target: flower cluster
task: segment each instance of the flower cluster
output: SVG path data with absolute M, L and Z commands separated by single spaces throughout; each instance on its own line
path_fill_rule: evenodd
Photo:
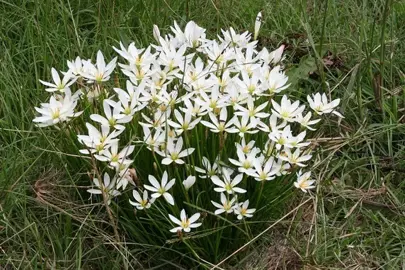
M 192 21 L 186 24 L 184 32 L 176 22 L 168 35 L 161 35 L 159 28 L 154 26 L 153 35 L 157 43 L 141 49 L 133 43 L 113 48 L 124 61 L 117 64 L 127 79 L 123 88 L 109 86 L 108 82 L 116 66 L 117 57 L 106 64 L 103 54 L 99 50 L 95 64 L 78 57 L 73 61 L 68 61 L 69 70 L 60 74 L 52 68 L 52 82 L 41 82 L 52 95 L 49 102 L 36 109 L 41 115 L 34 119 L 38 126 L 48 126 L 70 121 L 81 114 L 77 109 L 79 102 L 90 106 L 90 121 L 86 123 L 87 133 L 76 136 L 83 147 L 79 152 L 92 157 L 96 162 L 105 164 L 104 181 L 94 178 L 95 187 L 87 191 L 93 194 L 104 194 L 109 201 L 131 185 L 134 201 L 130 200 L 131 204 L 139 210 L 151 208 L 156 201 L 164 199 L 169 205 L 175 205 L 177 196 L 171 188 L 181 180 L 185 193 L 203 181 L 210 181 L 212 189 L 217 192 L 220 203 L 211 200 L 216 215 L 234 213 L 238 219 L 251 218 L 256 209 L 249 209 L 249 195 L 245 187 L 247 181 L 257 181 L 262 184 L 299 170 L 295 186 L 305 192 L 315 187 L 309 171 L 305 172 L 305 168 L 312 157 L 307 135 L 316 130 L 322 116 L 330 113 L 343 117 L 336 109 L 339 104 L 339 99 L 331 101 L 325 94 L 317 93 L 307 97 L 309 107 L 299 100 L 293 100 L 284 92 L 290 84 L 282 66 L 284 45 L 271 52 L 264 48 L 258 51 L 256 38 L 261 24 L 261 14 L 258 15 L 253 41 L 250 32 L 238 33 L 233 28 L 222 30 L 217 39 L 208 39 L 205 30 Z M 139 127 L 141 142 L 153 155 L 163 168 L 161 177 L 149 175 L 147 184 L 136 185 L 131 168 L 136 167 L 137 161 L 130 158 L 137 146 L 134 141 L 124 142 L 120 139 L 122 134 L 132 134 L 134 125 Z M 213 161 L 196 151 L 201 146 L 190 143 L 196 134 L 208 138 L 211 133 L 216 135 L 210 137 L 219 144 L 219 151 L 210 156 L 218 156 Z M 176 226 L 171 232 L 182 230 L 186 232 L 201 225 L 196 222 L 201 215 L 197 213 L 188 218 L 183 208 L 179 219 L 169 214 L 170 219 Z M 172 167 L 176 170 L 184 166 L 190 176 L 183 179 L 169 178 L 168 169 Z M 72 87 L 77 87 L 77 91 L 72 95 Z M 228 146 L 226 153 L 222 150 Z M 247 199 L 240 201 L 240 197 Z

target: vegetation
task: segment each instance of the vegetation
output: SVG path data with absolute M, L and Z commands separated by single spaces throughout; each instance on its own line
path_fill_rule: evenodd
M 226 258 L 219 267 L 224 269 L 311 268 L 378 268 L 397 269 L 405 265 L 405 217 L 404 151 L 405 60 L 405 2 L 389 0 L 337 1 L 284 0 L 271 3 L 267 1 L 175 1 L 128 1 L 124 0 L 102 1 L 5 0 L 0 2 L 0 75 L 0 262 L 0 266 L 14 268 L 82 268 L 86 269 L 151 268 L 187 268 L 199 264 L 208 268 Z M 94 59 L 99 48 L 109 60 L 115 55 L 112 46 L 133 41 L 144 47 L 153 42 L 152 27 L 157 24 L 163 32 L 168 32 L 174 18 L 182 27 L 190 19 L 207 29 L 212 38 L 223 28 L 232 27 L 238 31 L 253 30 L 256 15 L 262 9 L 264 19 L 258 45 L 274 50 L 282 44 L 286 45 L 286 71 L 292 86 L 286 91 L 296 99 L 305 99 L 306 95 L 321 91 L 341 98 L 341 110 L 345 118 L 336 122 L 334 118 L 319 128 L 313 143 L 322 146 L 314 154 L 312 172 L 318 181 L 316 191 L 309 195 L 293 191 L 279 194 L 271 216 L 261 218 L 262 230 L 268 228 L 264 233 L 248 242 L 240 241 L 237 246 L 247 245 L 242 249 L 223 246 L 218 256 L 210 261 L 199 261 L 192 256 L 173 255 L 172 243 L 151 242 L 150 246 L 133 241 L 130 229 L 122 212 L 117 212 L 121 242 L 117 243 L 105 210 L 98 204 L 88 200 L 86 177 L 87 166 L 74 156 L 77 145 L 54 132 L 45 131 L 34 126 L 32 120 L 36 114 L 33 108 L 48 97 L 38 79 L 49 78 L 51 66 L 66 70 L 66 60 L 74 59 L 78 55 Z

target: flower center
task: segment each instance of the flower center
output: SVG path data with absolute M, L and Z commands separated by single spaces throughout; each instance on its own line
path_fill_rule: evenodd
M 245 160 L 242 164 L 243 168 L 247 169 L 251 168 L 251 162 L 247 160 Z
M 171 159 L 173 160 L 177 160 L 178 159 L 178 155 L 180 155 L 176 152 L 172 152 L 174 153 L 171 153 Z
M 182 228 L 188 228 L 190 224 L 189 220 L 187 218 L 186 220 L 182 220 L 181 225 Z
M 112 119 L 111 117 L 108 121 L 110 125 L 110 126 L 114 126 L 116 123 L 116 119 L 112 117 Z
M 59 108 L 55 109 L 52 113 L 52 119 L 56 119 L 60 117 L 60 109 Z

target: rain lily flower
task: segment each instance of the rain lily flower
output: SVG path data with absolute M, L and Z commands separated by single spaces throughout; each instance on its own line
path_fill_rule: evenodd
M 227 108 L 223 107 L 220 112 L 219 119 L 212 113 L 210 112 L 208 115 L 211 121 L 211 122 L 206 121 L 202 120 L 201 123 L 205 126 L 211 129 L 209 130 L 214 133 L 227 132 L 227 133 L 233 130 L 232 128 L 234 120 L 234 118 L 230 119 L 227 123 Z
M 97 122 L 103 125 L 114 127 L 116 129 L 121 130 L 125 129 L 125 126 L 121 125 L 122 124 L 130 122 L 132 120 L 132 116 L 124 115 L 126 114 L 121 114 L 121 106 L 120 102 L 116 102 L 106 99 L 103 102 L 103 106 L 105 117 L 102 116 L 98 114 L 93 114 L 89 116 L 92 120 Z M 110 108 L 113 107 L 113 109 Z
M 244 107 L 240 105 L 236 104 L 235 107 L 238 111 L 234 114 L 237 115 L 246 117 L 250 117 L 251 124 L 252 123 L 257 124 L 257 118 L 265 118 L 269 116 L 269 114 L 261 111 L 265 109 L 268 103 L 269 102 L 265 102 L 256 107 L 255 107 L 254 103 L 253 98 L 248 98 L 247 104 L 247 108 Z
M 175 21 L 174 23 L 174 27 L 171 27 L 171 29 L 175 35 L 175 38 L 180 42 L 184 44 L 187 44 L 188 47 L 195 48 L 199 46 L 201 41 L 205 39 L 205 32 L 206 30 L 200 27 L 193 21 L 189 21 L 185 27 L 184 33 Z
M 68 88 L 67 90 L 66 88 L 64 96 L 51 96 L 49 103 L 41 103 L 41 108 L 35 107 L 35 110 L 41 114 L 43 114 L 33 119 L 33 122 L 37 123 L 38 126 L 41 127 L 51 126 L 63 122 L 68 122 L 72 118 L 78 117 L 83 112 L 76 112 L 74 111 L 77 105 L 78 97 L 78 91 L 73 96 Z
M 89 80 L 88 82 L 92 82 L 95 81 L 99 83 L 110 80 L 109 79 L 111 74 L 115 68 L 116 64 L 117 56 L 106 65 L 104 58 L 104 57 L 101 51 L 97 51 L 97 58 L 96 65 L 94 65 L 90 62 L 85 62 L 84 64 L 84 68 L 85 72 L 82 73 L 82 76 Z
M 71 88 L 69 88 L 76 80 L 75 76 L 70 72 L 65 73 L 65 74 L 62 80 L 61 80 L 59 75 L 56 69 L 52 67 L 51 72 L 54 83 L 44 82 L 46 81 L 39 80 L 42 84 L 48 87 L 48 88 L 44 89 L 49 92 L 53 92 L 57 91 L 64 92 Z
M 300 148 L 298 148 L 292 153 L 290 149 L 285 147 L 284 152 L 285 155 L 280 155 L 280 159 L 288 162 L 292 165 L 296 165 L 302 167 L 308 166 L 302 163 L 305 162 L 311 159 L 312 155 L 301 155 L 301 151 Z
M 96 178 L 93 179 L 93 182 L 96 187 L 97 188 L 92 188 L 87 190 L 89 193 L 98 195 L 104 193 L 104 196 L 106 196 L 108 205 L 111 203 L 111 199 L 121 194 L 120 192 L 115 189 L 116 180 L 114 177 L 111 181 L 111 179 L 108 173 L 105 173 L 103 178 L 103 182 L 100 182 L 100 180 Z
M 160 184 L 153 175 L 149 175 L 148 178 L 149 181 L 152 186 L 148 185 L 144 185 L 144 188 L 150 191 L 155 192 L 150 196 L 153 198 L 158 198 L 163 195 L 165 199 L 169 204 L 174 205 L 174 201 L 173 197 L 168 191 L 175 183 L 175 179 L 171 179 L 168 183 L 168 175 L 166 171 L 165 171 L 162 176 L 162 180 Z
M 276 64 L 283 60 L 282 57 L 283 52 L 285 47 L 285 45 L 281 45 L 279 48 L 269 53 L 267 49 L 265 48 L 263 48 L 261 52 L 259 54 L 260 58 L 267 64 Z
M 132 154 L 135 148 L 133 145 L 124 147 L 119 153 L 118 150 L 118 141 L 114 141 L 107 150 L 103 151 L 102 155 L 94 155 L 95 158 L 100 161 L 105 162 L 109 162 L 110 166 L 116 167 L 120 164 L 127 165 L 132 164 L 133 160 L 126 159 L 128 156 Z
M 201 173 L 200 178 L 204 179 L 208 177 L 209 178 L 217 174 L 219 169 L 219 167 L 217 163 L 219 159 L 219 157 L 218 156 L 211 166 L 211 164 L 208 158 L 204 157 L 203 156 L 202 161 L 203 168 L 196 167 L 196 166 L 194 167 L 197 172 Z
M 305 108 L 305 105 L 299 106 L 299 101 L 294 101 L 296 102 L 292 103 L 291 102 L 285 94 L 282 98 L 280 105 L 272 99 L 272 106 L 273 104 L 272 112 L 278 117 L 288 122 L 294 122 L 294 118 L 301 113 L 302 113 Z
M 276 143 L 276 149 L 279 150 L 288 143 L 289 139 L 293 136 L 291 132 L 291 128 L 290 125 L 287 125 L 281 132 L 277 130 L 269 134 L 269 138 Z
M 130 204 L 137 208 L 137 209 L 141 210 L 145 209 L 149 209 L 154 202 L 155 200 L 155 198 L 150 198 L 149 199 L 147 190 L 145 190 L 143 191 L 143 195 L 141 196 L 139 192 L 135 190 L 133 190 L 133 196 L 135 200 L 135 202 L 131 200 L 129 200 Z
M 301 169 L 297 174 L 297 180 L 298 181 L 294 182 L 294 186 L 300 189 L 304 192 L 307 193 L 308 190 L 311 189 L 315 188 L 314 184 L 315 182 L 315 180 L 310 179 L 311 175 L 311 172 L 302 173 Z
M 254 160 L 253 162 L 255 171 L 247 173 L 251 176 L 254 177 L 256 181 L 269 181 L 274 179 L 279 170 L 279 168 L 275 162 L 273 157 L 270 157 L 266 162 L 265 160 L 264 165 L 262 161 L 264 158 L 264 157 L 260 159 L 259 158 Z
M 290 148 L 299 148 L 304 147 L 309 145 L 311 143 L 305 141 L 306 131 L 303 131 L 296 136 L 292 136 L 287 139 L 287 143 L 283 146 Z
M 244 138 L 242 138 L 241 143 L 241 144 L 236 143 L 236 144 L 237 149 L 240 149 L 243 153 L 247 155 L 247 154 L 251 153 L 251 152 L 254 148 L 255 142 L 254 140 L 248 141 L 250 142 L 246 144 L 246 142 Z
M 165 137 L 165 133 L 159 130 L 154 130 L 156 131 L 152 134 L 150 129 L 146 126 L 143 126 L 144 140 L 145 144 L 146 143 L 149 150 L 154 151 L 159 150 L 159 147 L 164 143 Z
M 286 84 L 288 80 L 288 78 L 283 71 L 281 71 L 281 66 L 277 66 L 273 68 L 270 71 L 267 76 L 265 76 L 262 87 L 267 89 L 267 91 L 262 93 L 261 95 L 269 96 L 273 96 L 275 93 L 279 93 L 284 90 L 290 86 L 290 84 Z
M 223 33 L 223 38 L 219 37 L 221 41 L 227 44 L 230 44 L 231 47 L 235 47 L 246 48 L 251 38 L 251 34 L 247 31 L 241 34 L 237 34 L 237 33 L 231 26 L 230 29 L 226 31 L 221 29 L 222 35 Z
M 335 110 L 335 108 L 339 105 L 340 101 L 340 99 L 336 99 L 331 101 L 332 102 L 328 102 L 328 99 L 325 93 L 321 94 L 319 93 L 315 93 L 317 94 L 311 96 L 307 96 L 307 99 L 310 106 L 315 112 L 319 115 L 330 113 L 332 113 L 338 116 L 338 117 L 345 118 L 340 113 Z
M 101 132 L 95 127 L 89 123 L 85 123 L 88 130 L 88 135 L 78 135 L 78 139 L 80 143 L 84 144 L 88 149 L 83 149 L 79 151 L 84 154 L 95 153 L 102 155 L 105 150 L 110 147 L 110 145 L 119 140 L 117 137 L 123 132 L 115 130 L 110 133 L 110 126 L 101 126 Z
M 175 233 L 179 231 L 190 232 L 192 228 L 196 228 L 202 225 L 202 223 L 195 223 L 200 217 L 200 213 L 197 213 L 188 218 L 186 213 L 184 209 L 182 209 L 180 215 L 180 219 L 178 219 L 172 215 L 170 213 L 169 216 L 170 220 L 178 226 L 170 230 L 170 232 Z
M 254 134 L 260 131 L 257 129 L 256 128 L 256 122 L 249 121 L 251 122 L 249 123 L 248 123 L 250 118 L 248 115 L 244 115 L 239 118 L 240 117 L 235 117 L 233 121 L 234 125 L 235 126 L 227 131 L 230 133 L 239 133 L 237 134 L 241 137 L 244 137 L 246 133 L 247 134 Z
M 236 166 L 238 166 L 239 173 L 240 172 L 249 174 L 255 170 L 252 169 L 254 161 L 256 159 L 257 151 L 251 151 L 250 153 L 246 154 L 245 154 L 241 148 L 237 148 L 237 152 L 238 160 L 237 160 L 230 158 L 229 159 L 230 162 Z
M 176 118 L 178 122 L 175 122 L 171 120 L 168 120 L 168 124 L 174 128 L 177 134 L 177 135 L 181 135 L 184 131 L 191 130 L 198 124 L 201 119 L 202 118 L 197 118 L 192 121 L 191 122 L 192 114 L 190 111 L 186 112 L 184 118 L 181 113 L 176 109 L 174 112 Z
M 241 188 L 237 187 L 236 186 L 242 181 L 243 177 L 243 174 L 239 174 L 232 179 L 234 180 L 231 180 L 231 172 L 224 168 L 222 171 L 222 175 L 223 181 L 217 176 L 215 175 L 211 177 L 212 182 L 216 185 L 219 186 L 213 189 L 217 192 L 227 192 L 228 194 L 239 193 L 244 193 L 247 191 Z
M 257 210 L 255 209 L 248 209 L 249 204 L 249 200 L 244 201 L 246 202 L 240 203 L 234 208 L 234 212 L 237 216 L 237 219 L 241 220 L 244 218 L 249 218 L 253 216 L 253 213 Z
M 295 117 L 295 121 L 301 125 L 303 127 L 307 128 L 308 130 L 315 131 L 316 129 L 311 127 L 311 126 L 316 124 L 322 119 L 319 119 L 311 120 L 312 114 L 313 113 L 309 112 L 304 116 L 303 117 L 302 113 L 298 114 L 296 118 Z
M 254 33 L 254 38 L 252 39 L 256 40 L 257 40 L 257 39 L 261 25 L 262 21 L 262 14 L 260 11 L 257 15 L 255 22 Z
M 228 200 L 227 196 L 223 193 L 221 193 L 221 204 L 213 201 L 210 202 L 217 208 L 219 209 L 215 210 L 214 214 L 218 215 L 224 213 L 224 212 L 229 213 L 233 212 L 235 210 L 233 209 L 237 198 L 237 196 L 235 196 L 230 200 Z
M 84 71 L 82 59 L 78 56 L 77 56 L 75 60 L 71 61 L 68 60 L 67 63 L 68 68 L 69 68 L 68 72 L 65 74 L 69 74 L 69 73 L 73 76 L 80 77 L 81 75 Z
M 190 155 L 194 152 L 195 148 L 190 148 L 182 150 L 183 146 L 183 140 L 180 136 L 177 140 L 176 144 L 175 144 L 173 139 L 169 138 L 168 143 L 167 141 L 166 153 L 165 153 L 161 151 L 156 151 L 159 155 L 163 156 L 162 164 L 167 165 L 168 165 L 174 162 L 178 164 L 184 164 L 183 158 Z
M 190 176 L 192 175 L 188 176 L 186 180 L 183 181 L 183 184 L 186 190 L 188 190 L 195 184 L 196 178 L 195 176 Z

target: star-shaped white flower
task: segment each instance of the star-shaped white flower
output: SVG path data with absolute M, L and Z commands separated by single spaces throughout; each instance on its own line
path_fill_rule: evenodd
M 178 219 L 172 215 L 170 213 L 169 216 L 170 220 L 178 226 L 170 230 L 170 232 L 175 233 L 179 231 L 190 232 L 192 228 L 196 228 L 202 225 L 202 223 L 195 223 L 200 217 L 200 213 L 197 213 L 188 218 L 186 213 L 184 209 L 182 209 L 180 215 L 180 219 Z
M 162 180 L 160 184 L 153 175 L 149 175 L 148 178 L 149 181 L 152 186 L 148 185 L 144 185 L 144 188 L 150 191 L 155 192 L 150 196 L 153 198 L 158 198 L 162 196 L 163 196 L 168 203 L 172 205 L 174 205 L 174 201 L 173 197 L 168 191 L 175 183 L 175 179 L 171 179 L 168 183 L 168 175 L 166 171 L 165 171 L 162 176 Z

